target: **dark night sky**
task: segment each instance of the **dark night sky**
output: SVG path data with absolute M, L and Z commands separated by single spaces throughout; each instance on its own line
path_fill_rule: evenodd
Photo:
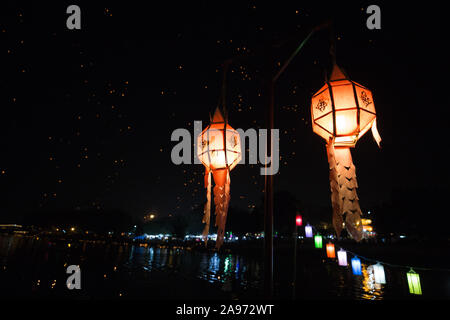
M 221 62 L 247 53 L 250 57 L 233 63 L 227 84 L 227 95 L 230 123 L 234 128 L 264 128 L 266 102 L 263 84 L 264 73 L 272 50 L 274 64 L 284 61 L 313 26 L 331 18 L 334 22 L 338 64 L 348 72 L 349 77 L 373 90 L 383 148 L 379 150 L 369 131 L 352 151 L 357 171 L 362 208 L 392 201 L 395 189 L 443 188 L 448 182 L 441 168 L 445 160 L 441 154 L 446 146 L 438 140 L 447 122 L 439 112 L 448 108 L 443 82 L 445 58 L 442 44 L 446 37 L 440 27 L 440 6 L 427 1 L 427 7 L 408 4 L 379 4 L 382 12 L 382 30 L 368 30 L 365 25 L 367 2 L 280 1 L 242 1 L 236 2 L 188 1 L 155 3 L 143 9 L 142 2 L 118 2 L 112 6 L 98 2 L 60 1 L 54 3 L 39 1 L 32 5 L 0 4 L 0 104 L 1 108 L 0 155 L 0 221 L 13 221 L 24 213 L 40 210 L 121 209 L 138 217 L 151 210 L 164 214 L 181 214 L 204 202 L 203 165 L 173 165 L 170 159 L 170 152 L 175 143 L 170 141 L 171 132 L 178 127 L 193 130 L 193 120 L 208 121 L 208 114 L 217 105 L 221 84 Z M 278 81 L 276 88 L 275 127 L 280 129 L 280 171 L 275 180 L 277 190 L 289 190 L 304 202 L 314 206 L 330 205 L 329 186 L 325 142 L 312 132 L 309 107 L 311 95 L 323 85 L 325 69 L 330 68 L 329 31 L 321 31 L 314 35 Z M 260 165 L 235 167 L 231 176 L 232 205 L 247 208 L 260 202 L 265 179 L 259 175 Z M 73 32 L 66 28 L 66 7 L 71 4 L 79 4 L 82 12 L 82 30 Z

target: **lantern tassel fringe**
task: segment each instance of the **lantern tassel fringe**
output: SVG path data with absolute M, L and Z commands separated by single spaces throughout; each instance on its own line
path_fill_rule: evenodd
M 216 184 L 213 190 L 214 194 L 215 213 L 216 217 L 215 225 L 218 229 L 217 230 L 216 249 L 220 249 L 224 241 L 225 227 L 228 209 L 230 198 L 230 178 L 228 169 L 223 169 L 223 170 L 218 170 L 212 174 L 217 173 L 218 175 L 217 180 L 214 176 L 215 185 Z M 225 179 L 220 178 L 224 173 L 226 174 Z M 227 172 L 222 172 L 225 170 Z M 218 171 L 223 171 L 221 172 L 216 172 Z
M 371 128 L 372 134 L 379 148 L 381 148 L 381 140 L 382 140 L 380 135 L 377 129 L 377 123 L 376 119 L 375 119 L 372 124 Z
M 211 200 L 211 172 L 207 170 L 205 170 L 205 186 L 207 190 L 207 199 L 206 203 L 204 207 L 204 214 L 202 219 L 202 223 L 206 223 L 202 233 L 202 237 L 205 243 L 205 246 L 207 246 L 208 237 L 210 225 Z
M 361 210 L 359 204 L 359 199 L 357 193 L 356 169 L 352 161 L 350 149 L 346 147 L 339 147 L 335 148 L 332 139 L 327 145 L 327 151 L 330 173 L 329 177 L 330 179 L 331 199 L 333 211 L 333 223 L 336 233 L 339 238 L 343 228 L 343 223 L 345 218 L 345 225 L 346 229 L 353 239 L 359 242 L 362 238 L 363 233 L 361 219 Z

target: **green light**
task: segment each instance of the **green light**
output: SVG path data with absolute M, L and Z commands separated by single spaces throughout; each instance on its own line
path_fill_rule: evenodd
M 411 294 L 422 295 L 422 292 L 420 282 L 420 278 L 418 273 L 417 273 L 411 268 L 409 272 L 407 274 L 407 278 L 409 289 L 409 291 Z
M 321 249 L 322 247 L 322 236 L 320 235 L 316 235 L 315 237 L 314 235 L 315 248 Z
M 225 273 L 227 273 L 229 269 L 230 265 L 230 257 L 228 257 L 225 259 L 224 272 Z

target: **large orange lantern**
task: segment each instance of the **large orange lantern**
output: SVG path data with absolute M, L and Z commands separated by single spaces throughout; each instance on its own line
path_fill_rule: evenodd
M 227 117 L 224 117 L 219 108 L 216 108 L 214 115 L 209 126 L 205 128 L 198 137 L 197 144 L 197 155 L 199 159 L 205 167 L 205 186 L 207 189 L 207 202 L 205 206 L 203 219 L 202 221 L 205 225 L 203 232 L 203 237 L 206 243 L 209 231 L 210 223 L 211 193 L 211 172 L 215 185 L 213 190 L 214 198 L 216 221 L 214 225 L 218 227 L 216 245 L 217 250 L 222 245 L 224 237 L 226 220 L 230 198 L 230 172 L 239 162 L 241 158 L 240 134 L 227 123 Z
M 376 127 L 376 113 L 372 93 L 369 89 L 349 79 L 347 75 L 335 64 L 330 78 L 325 84 L 312 98 L 311 108 L 312 124 L 313 131 L 327 141 L 327 151 L 330 173 L 331 196 L 333 211 L 333 224 L 336 232 L 339 237 L 344 225 L 351 236 L 357 241 L 361 240 L 363 232 L 361 220 L 361 212 L 356 191 L 357 185 L 355 169 L 349 148 L 355 146 L 358 139 L 371 129 L 378 146 L 381 140 Z

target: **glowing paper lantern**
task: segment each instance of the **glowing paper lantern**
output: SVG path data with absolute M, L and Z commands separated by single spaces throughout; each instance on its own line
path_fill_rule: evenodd
M 305 226 L 305 237 L 310 238 L 314 237 L 313 236 L 313 233 L 312 228 L 309 224 Z
M 297 215 L 296 218 L 296 226 L 302 226 L 302 217 L 301 215 Z
M 386 284 L 384 267 L 380 264 L 378 263 L 374 265 L 373 266 L 373 270 L 375 281 L 375 283 L 380 284 Z
M 333 243 L 327 243 L 326 247 L 327 257 L 329 258 L 333 258 L 337 257 L 335 255 L 335 247 Z
M 320 249 L 323 247 L 322 244 L 322 237 L 321 235 L 317 235 L 314 237 L 315 247 L 315 248 Z
M 322 137 L 328 142 L 330 137 L 335 138 L 335 147 L 354 147 L 358 139 L 372 127 L 376 118 L 376 113 L 373 101 L 372 92 L 368 89 L 360 84 L 353 81 L 335 64 L 332 71 L 330 78 L 325 84 L 312 98 L 312 104 L 311 106 L 313 131 Z
M 381 140 L 376 127 L 376 114 L 371 91 L 363 86 L 349 79 L 347 75 L 335 64 L 330 78 L 325 84 L 312 98 L 311 108 L 312 124 L 313 131 L 327 141 L 327 151 L 330 173 L 331 198 L 333 210 L 333 225 L 339 239 L 343 226 L 343 218 L 345 214 L 345 226 L 350 235 L 359 242 L 362 238 L 363 230 L 361 222 L 361 211 L 356 190 L 357 188 L 356 174 L 349 147 L 354 147 L 358 139 L 363 136 L 371 127 L 373 135 L 379 146 Z
M 205 167 L 205 186 L 207 189 L 207 202 L 204 209 L 204 214 L 202 222 L 206 224 L 203 231 L 203 238 L 206 242 L 209 231 L 210 223 L 211 191 L 211 172 L 215 183 L 213 191 L 214 195 L 215 212 L 216 218 L 215 224 L 218 228 L 216 243 L 216 248 L 220 248 L 223 242 L 224 238 L 226 220 L 230 196 L 230 172 L 237 164 L 241 158 L 241 150 L 239 133 L 230 126 L 227 122 L 227 117 L 224 118 L 219 108 L 217 107 L 210 124 L 198 137 L 197 150 L 197 155 L 199 159 Z
M 337 253 L 338 258 L 338 262 L 339 266 L 347 266 L 347 252 L 341 248 Z
M 355 257 L 351 259 L 352 270 L 354 275 L 362 275 L 361 264 L 361 260 L 359 258 L 355 256 Z
M 408 283 L 409 291 L 411 294 L 422 295 L 422 292 L 421 287 L 419 274 L 417 273 L 411 268 L 409 272 L 407 274 L 407 279 Z

